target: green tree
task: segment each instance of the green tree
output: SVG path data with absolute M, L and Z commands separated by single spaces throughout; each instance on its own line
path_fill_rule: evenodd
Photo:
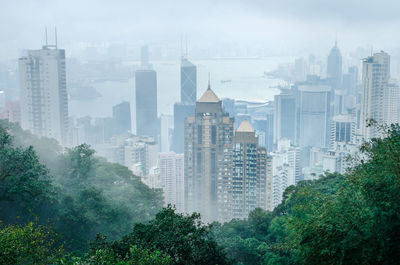
M 44 165 L 40 163 L 37 155 L 32 146 L 28 147 L 16 147 L 13 141 L 13 138 L 4 127 L 0 127 L 0 219 L 7 223 L 16 222 L 18 217 L 20 222 L 27 221 L 35 215 L 39 215 L 44 212 L 45 206 L 52 203 L 54 195 L 54 190 L 51 184 L 51 178 L 48 170 Z
M 26 226 L 10 225 L 0 228 L 0 264 L 8 265 L 9 264 L 53 264 L 60 261 L 63 257 L 64 252 L 57 244 L 56 235 L 45 227 L 36 225 L 32 223 L 28 223 Z
M 128 235 L 123 237 L 120 241 L 116 241 L 111 244 L 112 249 L 120 256 L 124 257 L 129 253 L 131 246 L 135 246 L 153 251 L 158 250 L 167 254 L 171 257 L 173 264 L 228 264 L 228 261 L 223 252 L 213 239 L 208 226 L 204 226 L 200 220 L 200 215 L 195 213 L 189 215 L 177 214 L 174 209 L 169 206 L 158 213 L 154 219 L 145 224 L 142 223 L 134 225 L 133 232 Z
M 90 241 L 94 239 L 97 233 L 102 233 L 112 240 L 118 239 L 130 232 L 135 223 L 149 220 L 162 208 L 163 198 L 160 190 L 152 190 L 142 183 L 140 179 L 132 174 L 126 167 L 108 162 L 103 159 L 94 156 L 94 151 L 84 144 L 67 150 L 67 152 L 59 157 L 58 166 L 55 171 L 56 183 L 60 189 L 59 197 L 58 216 L 56 224 L 57 230 L 67 241 L 65 248 L 81 255 L 87 250 Z
M 306 188 L 299 189 L 298 193 L 293 198 L 297 201 L 292 209 L 288 226 L 288 233 L 287 240 L 299 262 L 303 264 L 397 264 L 400 259 L 400 200 L 398 195 L 400 191 L 400 125 L 392 125 L 384 131 L 385 138 L 375 138 L 363 144 L 359 163 L 352 168 L 336 192 L 323 192 Z
M 29 132 L 21 129 L 17 124 L 12 124 L 0 119 L 0 217 L 6 224 L 19 223 L 24 223 L 35 220 L 43 224 L 51 224 L 62 237 L 65 242 L 65 248 L 81 256 L 87 249 L 90 241 L 94 239 L 97 233 L 103 233 L 113 240 L 118 239 L 131 231 L 134 223 L 146 221 L 154 217 L 156 213 L 162 209 L 163 202 L 162 191 L 148 188 L 139 177 L 135 176 L 126 167 L 108 162 L 104 159 L 95 156 L 94 151 L 86 144 L 68 149 L 61 153 L 61 147 L 55 142 L 49 139 L 36 137 Z M 39 149 L 39 156 L 34 150 Z

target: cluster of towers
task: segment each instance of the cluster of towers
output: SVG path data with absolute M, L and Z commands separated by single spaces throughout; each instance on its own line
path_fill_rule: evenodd
M 135 126 L 137 135 L 151 138 L 152 153 L 159 157 L 159 169 L 165 177 L 164 186 L 167 200 L 176 203 L 183 212 L 200 212 L 206 221 L 220 220 L 225 221 L 235 218 L 244 218 L 256 207 L 270 210 L 280 203 L 284 189 L 305 178 L 307 169 L 319 163 L 327 170 L 343 172 L 346 166 L 343 158 L 359 139 L 368 139 L 381 136 L 376 127 L 368 126 L 368 120 L 372 119 L 379 123 L 398 123 L 400 115 L 399 100 L 399 87 L 396 82 L 390 79 L 390 56 L 382 51 L 362 60 L 361 86 L 358 85 L 358 71 L 356 66 L 349 67 L 348 73 L 342 74 L 342 58 L 336 42 L 328 57 L 326 79 L 311 74 L 304 80 L 296 82 L 288 89 L 275 96 L 270 113 L 266 117 L 270 125 L 265 137 L 272 140 L 263 140 L 269 150 L 261 146 L 257 133 L 251 125 L 251 117 L 242 121 L 236 129 L 234 117 L 224 110 L 223 103 L 209 86 L 201 97 L 197 100 L 197 68 L 186 56 L 182 57 L 180 70 L 181 84 L 180 102 L 174 104 L 172 145 L 173 154 L 158 154 L 155 143 L 159 138 L 160 125 L 157 110 L 157 73 L 149 62 L 147 46 L 143 47 L 141 53 L 141 65 L 135 72 Z M 37 135 L 55 139 L 67 146 L 69 125 L 68 118 L 68 101 L 66 81 L 65 51 L 54 45 L 49 45 L 45 45 L 39 50 L 29 50 L 26 56 L 19 58 L 21 126 Z M 120 126 L 113 126 L 114 132 L 126 132 L 131 130 L 130 102 L 124 102 L 113 107 L 113 118 Z M 226 108 L 234 108 L 234 100 L 225 100 Z M 130 166 L 136 163 L 124 157 Z M 132 147 L 132 155 L 138 148 Z M 149 168 L 143 171 L 150 174 Z

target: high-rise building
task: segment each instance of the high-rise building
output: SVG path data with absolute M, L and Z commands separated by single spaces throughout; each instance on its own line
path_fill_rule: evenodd
M 68 124 L 68 102 L 66 82 L 65 49 L 58 49 L 57 45 L 45 45 L 39 50 L 29 50 L 27 56 L 19 59 L 19 73 L 20 95 L 21 117 L 21 125 L 23 129 L 29 130 L 36 135 L 53 138 L 65 145 L 67 140 Z
M 304 81 L 306 78 L 306 65 L 305 61 L 303 57 L 299 58 L 296 58 L 295 60 L 294 67 L 294 71 L 293 78 L 294 76 L 294 81 Z
M 283 139 L 278 140 L 277 150 L 271 153 L 272 163 L 272 175 L 273 173 L 272 182 L 272 208 L 274 208 L 281 203 L 283 194 L 286 188 L 297 183 L 300 179 L 300 148 L 291 145 L 289 139 Z
M 157 139 L 158 133 L 157 99 L 157 75 L 150 64 L 148 63 L 148 59 L 147 46 L 142 47 L 141 54 L 141 67 L 135 71 L 135 83 L 136 105 L 136 134 L 142 136 L 151 136 Z
M 399 118 L 400 103 L 399 86 L 396 80 L 389 80 L 385 95 L 384 108 L 384 121 L 386 124 L 399 123 L 400 119 Z
M 342 87 L 346 90 L 348 95 L 355 95 L 355 96 L 359 93 L 357 89 L 358 79 L 358 69 L 356 66 L 352 66 L 348 68 L 348 73 L 347 73 L 343 75 Z
M 0 90 L 0 111 L 4 109 L 6 104 L 6 97 L 5 92 Z
M 278 140 L 282 138 L 286 138 L 290 140 L 294 145 L 297 141 L 296 136 L 297 127 L 296 129 L 297 124 L 296 101 L 296 96 L 289 94 L 281 94 L 274 97 L 275 108 L 274 119 L 274 143 L 277 143 Z
M 159 154 L 159 164 L 160 176 L 162 180 L 164 188 L 165 203 L 168 204 L 175 205 L 178 212 L 184 212 L 184 154 L 177 154 L 173 152 L 168 153 L 163 153 Z
M 181 65 L 181 103 L 186 103 L 195 104 L 197 97 L 197 67 L 186 58 L 182 58 Z
M 172 150 L 177 153 L 183 153 L 184 151 L 184 122 L 186 118 L 195 113 L 195 104 L 185 103 L 175 103 L 174 106 L 174 127 L 172 143 Z
M 356 133 L 356 119 L 354 116 L 350 115 L 337 115 L 332 118 L 331 133 L 331 146 L 333 146 L 335 142 L 351 143 L 355 141 L 354 140 Z
M 267 210 L 271 211 L 273 210 L 272 205 L 272 181 L 273 177 L 272 170 L 272 158 L 268 154 L 267 149 L 263 147 L 259 147 L 257 151 L 257 190 L 256 194 L 257 202 L 257 207 Z
M 0 112 L 0 119 L 5 119 L 11 122 L 18 123 L 20 123 L 20 106 L 19 101 L 7 101 L 5 104 L 5 108 L 1 111 Z
M 339 48 L 337 47 L 337 43 L 335 40 L 335 44 L 333 48 L 332 48 L 328 57 L 327 64 L 327 77 L 331 80 L 332 88 L 332 96 L 331 94 L 332 98 L 334 94 L 334 90 L 341 88 L 342 76 L 342 57 Z
M 115 145 L 118 146 L 122 146 L 124 163 L 123 164 L 132 170 L 137 165 L 137 171 L 133 170 L 133 172 L 142 177 L 145 182 L 152 168 L 157 167 L 158 155 L 158 148 L 157 144 L 152 137 L 145 137 L 131 136 L 127 138 L 120 137 L 124 141 L 120 144 Z
M 181 103 L 174 103 L 174 129 L 172 145 L 172 150 L 178 153 L 183 153 L 184 149 L 184 120 L 189 116 L 194 114 L 196 98 L 197 96 L 197 67 L 188 60 L 187 58 L 183 57 L 181 63 L 181 71 L 180 69 L 181 81 L 180 85 L 181 87 Z
M 185 211 L 189 213 L 194 212 L 200 212 L 206 221 L 218 220 L 222 221 L 231 219 L 232 187 L 232 147 L 234 131 L 234 119 L 223 111 L 221 100 L 215 94 L 209 86 L 207 90 L 196 103 L 195 114 L 188 117 L 185 121 L 185 129 L 184 133 L 185 145 L 184 155 L 185 163 Z
M 258 141 L 253 128 L 248 120 L 244 119 L 237 129 L 234 137 L 233 152 L 233 164 L 234 168 L 233 173 L 232 198 L 232 218 L 243 218 L 247 217 L 250 211 L 257 207 L 257 202 L 256 191 L 257 185 L 257 153 Z
M 130 103 L 125 101 L 121 103 L 112 107 L 112 115 L 114 123 L 114 127 L 113 129 L 115 134 L 120 134 L 131 131 L 131 114 Z
M 173 128 L 173 119 L 172 115 L 161 114 L 160 119 L 160 148 L 161 152 L 166 153 L 170 152 L 172 134 Z
M 331 108 L 330 103 L 331 96 L 330 95 L 331 87 L 326 85 L 311 84 L 309 85 L 299 85 L 298 90 L 299 123 L 299 146 L 302 147 L 312 146 L 317 147 L 327 147 L 329 143 L 330 127 L 329 121 Z
M 388 84 L 390 76 L 390 56 L 382 51 L 363 60 L 362 85 L 361 107 L 360 128 L 361 135 L 366 139 L 368 139 L 379 136 L 379 134 L 376 127 L 372 126 L 368 126 L 368 120 L 372 119 L 379 123 L 385 122 L 385 103 L 387 103 L 389 94 L 388 91 Z
M 233 152 L 233 168 L 232 201 L 232 218 L 247 218 L 249 213 L 257 207 L 267 209 L 267 204 L 266 200 L 267 192 L 267 156 L 265 148 L 259 149 L 258 146 L 258 140 L 255 131 L 249 121 L 245 118 L 237 129 L 234 137 Z

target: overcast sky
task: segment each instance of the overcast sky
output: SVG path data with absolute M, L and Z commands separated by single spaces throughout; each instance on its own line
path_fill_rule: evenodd
M 44 26 L 52 27 L 57 26 L 59 33 L 59 42 L 61 46 L 72 47 L 77 43 L 116 43 L 120 42 L 131 43 L 145 42 L 164 43 L 178 43 L 181 35 L 188 35 L 193 46 L 211 47 L 225 45 L 237 45 L 249 48 L 263 46 L 273 54 L 306 54 L 312 52 L 321 53 L 331 46 L 337 36 L 339 44 L 344 51 L 354 50 L 357 46 L 366 47 L 372 46 L 377 50 L 387 50 L 394 53 L 399 46 L 400 10 L 400 1 L 382 0 L 378 1 L 344 0 L 327 1 L 317 0 L 249 0 L 245 1 L 233 0 L 203 0 L 199 1 L 179 0 L 140 1 L 132 0 L 14 0 L 1 0 L 0 17 L 0 58 L 12 58 L 18 56 L 18 50 L 29 48 L 39 48 L 44 42 Z

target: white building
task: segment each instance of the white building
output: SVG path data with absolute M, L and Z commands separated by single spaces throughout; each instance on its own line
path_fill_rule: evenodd
M 160 118 L 161 128 L 160 138 L 161 146 L 161 152 L 165 153 L 170 151 L 171 147 L 171 143 L 172 135 L 174 124 L 173 116 L 169 115 L 161 114 Z
M 4 110 L 6 106 L 5 93 L 5 92 L 0 90 L 0 111 Z
M 339 114 L 341 115 L 337 115 L 332 118 L 331 127 L 331 133 L 330 146 L 332 149 L 336 142 L 352 143 L 355 141 L 357 121 L 355 116 L 347 114 Z
M 158 154 L 158 147 L 156 143 L 152 137 L 141 137 L 135 136 L 125 141 L 124 150 L 124 165 L 131 169 L 133 165 L 136 169 L 139 162 L 141 165 L 141 170 L 140 176 L 145 177 L 150 173 L 150 169 L 157 166 Z
M 165 203 L 168 204 L 175 205 L 178 212 L 184 212 L 184 154 L 177 154 L 174 152 L 170 152 L 168 153 L 163 153 L 159 154 L 159 167 L 160 177 L 163 184 L 164 189 Z
M 368 126 L 367 120 L 372 119 L 379 123 L 384 123 L 388 118 L 388 112 L 385 107 L 390 100 L 389 98 L 392 93 L 388 93 L 395 88 L 389 89 L 388 83 L 390 76 L 390 55 L 382 51 L 363 60 L 362 87 L 361 107 L 360 128 L 360 132 L 366 140 L 367 139 L 380 136 L 376 127 Z
M 151 169 L 157 167 L 158 157 L 158 146 L 152 137 L 140 136 L 136 136 L 129 133 L 113 136 L 109 142 L 94 145 L 94 148 L 100 156 L 105 157 L 109 162 L 118 163 L 127 167 L 136 175 L 142 177 L 142 180 L 146 179 L 150 173 Z
M 26 129 L 37 135 L 56 139 L 62 144 L 66 144 L 68 128 L 68 103 L 66 83 L 65 50 L 58 49 L 56 45 L 48 45 L 39 50 L 29 50 L 27 56 L 19 59 L 20 107 L 21 105 L 21 125 L 23 129 Z
M 343 175 L 351 165 L 349 158 L 357 153 L 359 149 L 357 145 L 349 143 L 341 142 L 335 142 L 332 149 L 331 149 L 323 155 L 322 162 L 322 167 L 324 172 L 328 171 L 332 173 L 337 172 Z
M 400 98 L 399 93 L 400 93 L 399 88 L 399 86 L 396 80 L 390 79 L 387 88 L 385 91 L 386 92 L 384 106 L 385 107 L 384 112 L 384 120 L 386 124 L 399 123 Z
M 289 139 L 282 139 L 278 140 L 278 146 L 276 151 L 271 153 L 272 161 L 272 173 L 273 177 L 272 182 L 272 195 L 273 193 L 272 204 L 273 208 L 280 204 L 282 200 L 282 195 L 286 188 L 292 185 L 296 185 L 296 183 L 300 176 L 300 166 L 299 162 L 300 156 L 300 149 L 297 147 L 291 146 Z

